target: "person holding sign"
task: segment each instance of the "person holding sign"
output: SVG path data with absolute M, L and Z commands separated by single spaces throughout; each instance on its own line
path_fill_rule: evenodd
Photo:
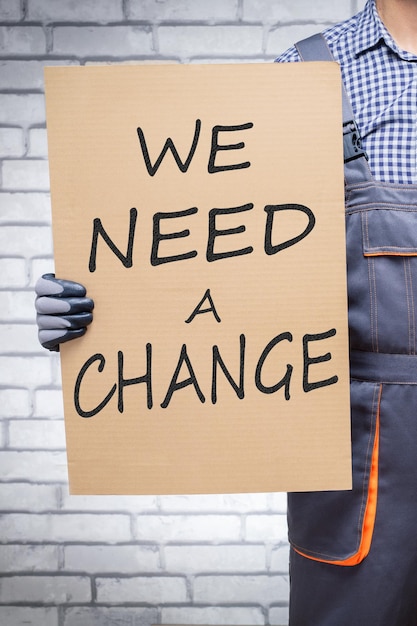
M 340 63 L 346 92 L 344 99 L 344 134 L 352 418 L 353 464 L 353 490 L 344 492 L 292 493 L 288 499 L 291 592 L 290 597 L 290 626 L 409 626 L 417 624 L 417 536 L 415 529 L 417 518 L 417 422 L 415 412 L 417 404 L 417 370 L 415 301 L 417 294 L 417 176 L 416 159 L 417 3 L 413 0 L 368 0 L 363 11 L 349 20 L 297 45 L 280 56 L 278 62 L 334 59 Z
M 341 66 L 345 91 L 343 132 L 345 157 L 347 241 L 351 377 L 353 464 L 353 491 L 289 494 L 288 515 L 291 561 L 290 626 L 409 626 L 417 624 L 417 532 L 417 468 L 416 457 L 417 421 L 414 415 L 417 404 L 417 272 L 417 139 L 416 135 L 417 3 L 413 0 L 369 0 L 362 12 L 310 41 L 301 42 L 276 59 L 280 62 L 335 59 Z M 81 285 L 47 274 L 36 285 L 40 343 L 49 350 L 59 350 L 60 344 L 84 334 L 92 318 L 93 305 Z

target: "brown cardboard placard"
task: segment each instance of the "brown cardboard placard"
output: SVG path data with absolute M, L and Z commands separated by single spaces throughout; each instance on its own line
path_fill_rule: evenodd
M 63 67 L 46 68 L 47 117 L 56 269 L 57 275 L 84 283 L 95 302 L 95 319 L 86 336 L 61 347 L 70 491 L 74 494 L 150 494 L 260 492 L 351 488 L 350 429 L 340 76 L 336 63 L 286 64 Z

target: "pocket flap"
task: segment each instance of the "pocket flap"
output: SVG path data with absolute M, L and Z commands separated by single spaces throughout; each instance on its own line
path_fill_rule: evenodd
M 417 211 L 404 209 L 375 209 L 362 212 L 362 226 L 363 252 L 365 256 L 378 256 L 382 255 L 399 256 L 413 256 L 417 255 Z

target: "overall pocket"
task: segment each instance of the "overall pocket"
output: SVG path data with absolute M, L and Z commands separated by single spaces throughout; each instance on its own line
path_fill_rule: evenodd
M 362 216 L 363 252 L 364 256 L 417 256 L 417 211 L 414 209 L 391 208 L 376 208 L 371 210 L 363 211 Z
M 369 316 L 371 327 L 369 333 L 372 343 L 371 349 L 377 352 L 415 354 L 417 350 L 417 212 L 411 209 L 379 208 L 365 211 L 361 214 L 362 228 L 362 241 L 363 255 L 367 262 L 367 278 L 369 282 Z
M 345 566 L 351 566 L 360 563 L 367 555 L 370 549 L 377 507 L 379 437 L 379 413 L 381 390 L 380 384 L 369 382 L 351 381 L 352 433 L 352 457 L 353 487 L 351 491 L 306 492 L 288 494 L 288 514 L 289 540 L 293 549 L 305 557 L 327 563 Z

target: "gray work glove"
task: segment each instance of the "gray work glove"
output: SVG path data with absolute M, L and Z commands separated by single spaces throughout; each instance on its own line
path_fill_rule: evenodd
M 57 279 L 54 274 L 44 274 L 37 282 L 35 288 L 37 297 L 35 303 L 37 314 L 38 336 L 42 346 L 52 351 L 59 351 L 60 344 L 81 336 L 85 334 L 87 325 L 91 323 L 94 304 L 92 300 L 86 296 L 86 290 L 83 285 L 72 281 Z

